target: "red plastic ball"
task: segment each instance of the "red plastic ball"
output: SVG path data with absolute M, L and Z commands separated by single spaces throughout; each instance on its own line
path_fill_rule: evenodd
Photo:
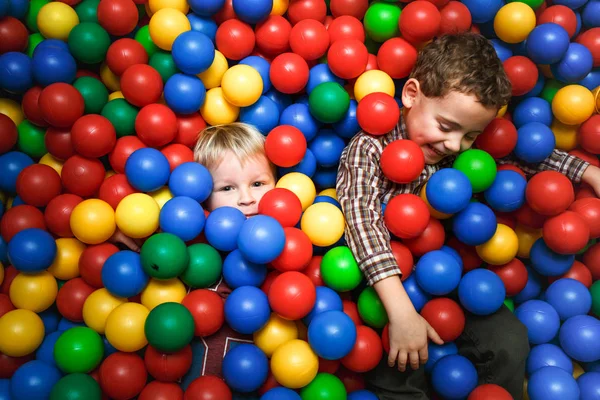
M 569 270 L 564 274 L 560 276 L 552 277 L 548 277 L 548 281 L 550 284 L 557 280 L 567 278 L 574 279 L 580 282 L 584 285 L 589 289 L 593 283 L 592 272 L 584 264 L 579 261 L 575 260 L 573 264 Z
M 159 381 L 168 382 L 176 382 L 186 374 L 191 367 L 193 358 L 191 345 L 189 345 L 174 353 L 164 353 L 157 350 L 151 346 L 147 346 L 144 356 L 144 362 L 149 374 Z
M 429 223 L 421 235 L 411 239 L 405 239 L 403 242 L 406 247 L 411 251 L 413 255 L 419 257 L 430 251 L 441 249 L 445 241 L 445 233 L 444 228 L 440 221 L 434 218 L 430 218 Z
M 74 322 L 83 322 L 83 317 L 82 313 L 84 304 L 89 295 L 91 295 L 96 289 L 85 282 L 82 278 L 78 277 L 67 281 L 59 290 L 56 300 L 57 307 L 60 314 L 67 319 Z
M 266 193 L 261 199 L 259 203 L 258 213 L 261 214 L 270 216 L 276 219 L 284 228 L 296 226 L 300 220 L 302 213 L 302 205 L 297 195 L 293 192 L 284 188 L 274 188 Z
M 350 300 L 344 300 L 342 301 L 343 305 L 343 312 L 350 317 L 356 326 L 364 325 L 363 324 L 363 322 L 358 311 L 358 307 L 356 303 Z
M 533 210 L 540 214 L 548 216 L 552 216 L 560 214 L 568 208 L 574 200 L 574 191 L 573 186 L 570 180 L 559 172 L 553 171 L 544 171 L 535 175 L 529 180 L 526 190 L 526 196 L 527 202 Z
M 294 25 L 303 20 L 310 19 L 316 20 L 322 23 L 324 23 L 327 12 L 327 7 L 324 1 L 320 0 L 295 0 L 289 3 L 287 12 L 288 18 L 291 24 Z
M 218 27 L 215 38 L 216 48 L 227 58 L 233 60 L 240 60 L 250 55 L 254 49 L 255 43 L 255 35 L 250 25 L 236 19 L 231 19 L 224 22 Z
M 517 143 L 517 130 L 513 123 L 503 118 L 496 118 L 487 125 L 482 134 L 477 137 L 475 141 L 475 145 L 477 148 L 487 152 L 496 159 L 502 158 L 508 156 L 513 150 Z
M 190 312 L 194 318 L 195 326 L 194 334 L 199 337 L 204 336 L 209 336 L 217 332 L 221 327 L 225 321 L 224 310 L 224 301 L 216 292 L 205 289 L 198 289 L 192 291 L 185 296 L 182 303 Z
M 592 245 L 584 254 L 583 259 L 584 265 L 591 271 L 592 277 L 594 281 L 600 279 L 600 243 Z
M 79 196 L 72 194 L 62 194 L 50 200 L 44 211 L 44 217 L 49 231 L 60 237 L 68 238 L 73 237 L 73 234 L 70 225 L 70 217 L 73 210 L 83 199 Z
M 43 164 L 33 164 L 23 169 L 19 174 L 16 181 L 16 192 L 26 204 L 32 205 L 38 207 L 45 207 L 52 199 L 60 194 L 62 188 L 60 175 L 51 167 Z
M 528 58 L 524 56 L 511 56 L 503 62 L 503 66 L 512 86 L 512 96 L 521 96 L 531 91 L 537 83 L 539 72 L 536 65 Z
M 110 256 L 119 251 L 119 248 L 113 244 L 109 243 L 101 243 L 103 244 L 89 246 L 84 249 L 79 259 L 79 270 L 82 278 L 91 286 L 98 289 L 104 287 L 102 280 L 101 273 L 104 263 Z
M 586 246 L 590 238 L 590 231 L 589 226 L 583 216 L 573 211 L 566 211 L 558 215 L 548 219 L 544 224 L 543 229 L 543 234 L 544 242 L 555 252 L 561 254 L 576 254 Z
M 474 390 L 470 393 L 467 400 L 513 400 L 512 395 L 505 389 L 495 384 L 484 384 L 479 386 Z
M 9 266 L 5 268 L 4 273 L 4 279 L 2 283 L 0 285 L 0 293 L 7 295 L 9 295 L 9 290 L 13 280 L 19 273 L 20 272 L 16 270 L 16 268 L 12 266 Z
M 458 1 L 450 1 L 440 9 L 440 17 L 441 15 L 440 27 L 438 35 L 450 34 L 454 34 L 468 31 L 472 24 L 472 18 L 469 9 L 462 3 Z
M 115 210 L 122 199 L 129 195 L 138 192 L 129 182 L 125 174 L 116 174 L 103 181 L 99 189 L 98 198 L 108 203 Z
M 584 150 L 580 149 L 576 149 L 569 151 L 568 154 L 579 158 L 597 167 L 600 167 L 600 159 L 595 155 Z
M 554 23 L 560 25 L 566 30 L 570 37 L 574 36 L 577 30 L 577 18 L 575 12 L 567 6 L 561 5 L 554 5 L 549 7 L 542 12 L 537 19 L 537 26 L 546 23 Z
M 516 217 L 514 217 L 513 213 L 508 213 L 496 212 L 497 223 L 505 225 L 509 227 L 514 230 L 516 227 Z
M 527 175 L 524 173 L 522 169 L 514 165 L 509 164 L 505 164 L 503 165 L 499 165 L 497 168 L 498 171 L 507 170 L 513 171 L 518 173 L 520 175 L 525 179 L 527 179 Z
M 184 400 L 184 393 L 182 389 L 179 384 L 156 381 L 152 381 L 146 385 L 136 400 Z
M 330 39 L 328 31 L 323 24 L 318 21 L 310 19 L 306 19 L 297 23 L 292 29 L 290 33 L 289 40 L 290 46 L 293 52 L 299 55 L 308 61 L 317 59 L 324 55 L 328 48 Z
M 108 67 L 115 75 L 120 76 L 124 73 L 127 68 L 136 64 L 148 64 L 148 54 L 140 42 L 129 38 L 121 38 L 111 44 L 106 55 L 106 62 Z
M 275 55 L 283 53 L 289 50 L 289 39 L 292 27 L 289 21 L 283 17 L 278 15 L 271 15 L 264 21 L 256 25 L 255 29 L 256 45 L 259 50 L 271 55 Z
M 368 0 L 330 0 L 330 7 L 331 13 L 335 18 L 346 15 L 362 20 L 369 6 Z
M 27 29 L 23 23 L 17 19 L 11 16 L 5 16 L 4 18 L 0 18 L 0 55 L 9 52 L 23 52 L 27 47 L 29 42 L 29 38 Z
M 324 282 L 323 282 L 321 274 L 320 265 L 322 260 L 322 256 L 315 256 L 313 255 L 307 266 L 302 270 L 302 273 L 309 277 L 315 286 L 325 286 Z
M 26 119 L 28 120 L 33 124 L 42 127 L 47 127 L 49 124 L 45 121 L 39 106 L 39 97 L 43 89 L 42 87 L 38 86 L 34 86 L 26 91 L 23 97 L 21 105 L 22 105 L 22 109 Z
M 260 287 L 261 291 L 263 291 L 267 296 L 268 294 L 271 286 L 274 280 L 280 275 L 281 275 L 281 272 L 276 270 L 271 270 L 267 275 L 264 281 Z M 314 284 L 314 279 L 313 282 Z
M 198 113 L 183 116 L 181 115 L 177 115 L 177 124 L 178 130 L 175 138 L 173 142 L 175 143 L 182 144 L 189 148 L 193 149 L 197 141 L 199 134 L 207 125 L 202 116 Z
M 155 103 L 159 100 L 163 90 L 163 83 L 162 78 L 156 69 L 146 64 L 136 64 L 126 69 L 120 80 L 121 91 L 127 101 L 132 104 L 138 107 L 142 107 L 150 104 Z
M 283 273 L 276 278 L 271 285 L 268 294 L 269 303 L 273 311 L 280 315 L 283 318 L 291 320 L 297 320 L 306 316 L 312 309 L 316 300 L 316 290 L 312 281 L 305 275 L 300 272 L 293 271 Z
M 397 37 L 387 40 L 382 44 L 377 53 L 377 63 L 380 69 L 385 72 L 391 77 L 395 79 L 400 79 L 408 77 L 415 65 L 417 60 L 417 51 L 415 47 L 405 39 Z M 421 2 L 431 4 L 424 1 L 416 1 Z
M 161 149 L 161 153 L 166 157 L 169 162 L 171 172 L 178 166 L 186 162 L 194 162 L 194 154 L 192 150 L 186 146 L 182 144 L 177 143 L 173 143 Z
M 356 341 L 353 348 L 348 355 L 341 359 L 342 365 L 353 372 L 364 373 L 376 367 L 383 356 L 383 350 L 381 340 L 377 333 L 371 328 L 364 325 L 356 326 L 357 334 Z
M 488 265 L 487 268 L 498 275 L 504 284 L 506 291 L 506 296 L 511 297 L 516 295 L 524 289 L 527 283 L 528 277 L 528 272 L 523 262 L 516 258 L 515 258 L 508 263 L 503 265 Z
M 576 191 L 575 200 L 578 200 L 586 198 L 596 198 L 596 195 L 592 187 L 584 183 L 582 183 Z
M 312 258 L 313 248 L 312 244 L 306 233 L 299 229 L 294 227 L 286 227 L 284 230 L 286 240 L 284 248 L 280 255 L 270 263 L 274 268 L 282 272 L 291 271 L 301 271 L 307 267 Z
M 138 136 L 146 146 L 158 148 L 171 142 L 175 137 L 177 133 L 177 119 L 175 113 L 168 107 L 162 104 L 150 104 L 143 107 L 137 115 L 135 122 L 135 129 Z
M 540 214 L 535 211 L 526 203 L 524 205 L 514 212 L 514 216 L 519 224 L 527 226 L 531 228 L 538 229 L 542 228 L 544 224 L 548 217 Z
M 385 147 L 382 153 L 380 162 L 382 171 L 387 178 L 394 182 L 403 184 L 411 182 L 417 178 L 423 170 L 425 164 L 424 155 L 420 147 L 415 142 L 408 140 L 396 140 Z
M 0 114 L 0 131 L 2 134 L 0 137 L 0 155 L 9 151 L 14 147 L 17 142 L 18 137 L 18 133 L 17 128 L 14 122 L 7 116 L 3 114 Z
M 365 35 L 364 27 L 358 18 L 350 15 L 342 15 L 332 20 L 332 21 L 327 30 L 328 30 L 330 40 L 330 44 L 342 39 L 353 39 L 358 40 L 364 43 Z
M 428 1 L 421 0 L 417 0 L 410 3 L 404 7 L 399 23 L 400 32 L 405 39 L 414 44 L 418 44 L 426 42 L 434 38 L 437 34 L 440 28 L 441 22 L 441 16 L 437 7 Z
M 106 118 L 100 115 L 93 114 L 89 114 L 78 119 L 73 126 L 71 130 L 71 141 L 76 152 L 85 157 L 92 158 L 99 158 L 109 153 L 114 147 L 116 143 L 116 132 L 111 122 Z
M 14 310 L 15 308 L 10 299 L 10 297 L 5 294 L 1 293 L 0 294 L 0 318 L 5 314 L 10 311 Z
M 233 7 L 233 0 L 224 0 L 223 5 L 219 11 L 213 15 L 213 20 L 219 25 L 223 24 L 226 21 L 233 19 L 239 19 L 237 16 Z
M 580 125 L 578 132 L 578 141 L 582 148 L 587 151 L 595 155 L 600 154 L 600 115 L 594 115 Z
M 49 153 L 54 157 L 60 160 L 65 160 L 74 155 L 75 151 L 72 141 L 71 132 L 69 128 L 57 128 L 49 127 L 44 138 L 46 147 Z
M 408 239 L 416 237 L 423 233 L 429 222 L 430 217 L 430 213 L 424 201 L 418 196 L 411 194 L 400 194 L 391 199 L 386 206 L 384 214 L 384 220 L 386 225 L 392 234 L 401 239 Z
M 577 37 L 576 42 L 585 46 L 592 53 L 593 61 L 593 68 L 600 67 L 600 27 L 594 27 L 584 32 Z
M 18 368 L 24 364 L 34 359 L 35 359 L 35 352 L 34 352 L 26 356 L 20 357 L 12 357 L 0 352 L 0 379 L 10 379 Z
M 383 135 L 389 132 L 395 128 L 398 122 L 400 115 L 400 109 L 395 99 L 388 94 L 380 92 L 375 92 L 367 95 L 358 103 L 357 112 L 357 120 L 362 130 L 372 135 Z M 421 149 L 417 145 L 417 149 L 423 159 Z M 418 153 L 416 157 L 418 162 Z
M 296 127 L 289 125 L 280 125 L 270 131 L 266 138 L 265 145 L 265 151 L 267 156 L 272 163 L 281 167 L 291 167 L 300 163 L 305 155 L 307 147 L 306 139 L 302 132 Z
M 332 43 L 327 53 L 327 63 L 332 72 L 337 76 L 343 79 L 351 79 L 356 78 L 362 74 L 365 70 L 368 62 L 368 51 L 364 43 L 356 39 L 341 39 Z
M 43 213 L 37 208 L 33 206 L 24 204 L 12 207 L 6 211 L 0 221 L 0 233 L 5 242 L 8 243 L 14 235 L 23 230 L 31 228 L 38 228 L 46 231 L 46 225 Z
M 98 4 L 97 13 L 98 23 L 110 34 L 114 36 L 125 36 L 134 30 L 138 22 L 138 11 L 135 3 L 131 0 L 103 0 Z
M 97 192 L 104 179 L 105 174 L 105 170 L 101 161 L 97 159 L 92 159 L 84 158 L 78 155 L 74 155 L 64 162 L 61 175 L 62 183 L 67 192 L 75 194 L 84 198 L 94 196 Z
M 340 361 L 338 360 L 329 360 L 319 357 L 318 362 L 318 372 L 321 373 L 335 374 L 339 368 L 340 366 Z
M 463 332 L 465 324 L 465 315 L 459 304 L 448 298 L 435 298 L 426 303 L 421 312 L 422 317 L 430 324 L 444 342 L 450 342 L 456 340 Z
M 101 364 L 99 370 L 100 385 L 103 392 L 111 398 L 115 400 L 125 400 L 130 399 L 138 395 L 142 390 L 146 384 L 147 378 L 147 372 L 142 358 L 136 354 L 130 353 L 117 352 L 108 356 Z
M 184 399 L 187 400 L 232 400 L 232 394 L 226 383 L 221 379 L 212 375 L 206 375 L 198 378 L 191 382 L 186 391 Z
M 125 173 L 125 165 L 128 158 L 132 153 L 139 149 L 147 147 L 137 136 L 125 136 L 118 139 L 115 146 L 109 154 L 109 162 L 113 170 L 118 173 Z
M 44 119 L 47 123 L 55 127 L 62 128 L 69 128 L 83 115 L 85 106 L 83 97 L 79 91 L 71 85 L 64 83 L 53 83 L 42 90 L 39 96 L 38 101 L 39 108 Z
M 411 274 L 414 265 L 414 261 L 413 254 L 409 248 L 404 244 L 400 242 L 393 240 L 392 239 L 391 243 L 391 249 L 395 259 L 402 273 L 402 281 L 406 280 Z
M 272 84 L 274 88 L 282 93 L 289 94 L 294 94 L 300 92 L 307 84 L 309 76 L 309 67 L 305 60 L 300 56 L 296 54 L 287 52 L 279 55 L 272 60 L 269 76 Z
M 590 230 L 590 239 L 595 239 L 600 237 L 600 199 L 596 198 L 585 198 L 574 201 L 568 209 L 575 212 L 584 218 Z

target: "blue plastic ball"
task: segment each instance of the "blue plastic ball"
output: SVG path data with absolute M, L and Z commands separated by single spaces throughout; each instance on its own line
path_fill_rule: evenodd
M 504 284 L 498 275 L 491 271 L 486 269 L 476 269 L 469 272 L 463 276 L 458 287 L 459 300 L 465 309 L 476 315 L 489 315 L 494 313 L 499 310 L 502 306 L 506 296 Z
M 501 0 L 461 0 L 462 3 L 469 9 L 473 22 L 478 23 L 484 23 L 493 20 L 496 14 L 505 3 Z
M 569 46 L 567 51 L 563 58 L 558 63 L 551 65 L 551 70 L 555 78 L 566 83 L 575 83 L 583 79 L 593 68 L 593 58 L 589 49 L 581 44 L 573 42 Z
M 342 85 L 344 81 L 332 73 L 327 63 L 322 63 L 314 66 L 310 69 L 309 74 L 309 78 L 308 82 L 306 86 L 306 91 L 309 95 L 315 87 L 322 83 L 329 82 L 336 82 Z
M 45 39 L 36 46 L 34 50 L 32 55 L 35 56 L 37 52 L 43 51 L 48 49 L 58 51 L 64 51 L 69 52 L 69 48 L 67 43 L 61 40 L 57 39 Z
M 284 387 L 277 387 L 270 390 L 260 397 L 260 400 L 301 400 L 301 396 L 292 390 Z
M 337 166 L 345 146 L 344 140 L 330 130 L 322 130 L 317 135 L 309 144 L 308 148 L 312 151 L 317 161 L 317 164 L 323 167 L 330 167 Z
M 520 102 L 516 107 L 513 113 L 513 123 L 518 128 L 532 122 L 538 122 L 548 126 L 552 125 L 553 115 L 550 103 L 543 99 L 538 97 L 530 97 Z
M 262 93 L 264 94 L 270 90 L 272 86 L 270 79 L 270 63 L 265 59 L 259 56 L 248 56 L 240 61 L 239 64 L 248 65 L 258 71 L 262 79 L 263 85 L 263 89 Z
M 546 80 L 546 79 L 543 74 L 538 74 L 538 78 L 536 83 L 533 89 L 532 89 L 524 95 L 521 97 L 523 98 L 538 97 L 542 92 L 545 86 Z
M 559 400 L 568 400 L 566 399 L 578 400 L 580 395 L 579 387 L 572 375 L 560 368 L 549 366 L 538 370 L 529 378 L 527 390 L 530 399 Z
M 246 123 L 254 126 L 264 135 L 266 135 L 279 124 L 279 109 L 274 101 L 265 96 L 261 96 L 255 103 L 250 106 L 241 108 L 240 111 L 240 122 Z
M 264 264 L 258 264 L 250 262 L 244 258 L 239 249 L 237 249 L 228 254 L 223 263 L 222 271 L 223 277 L 230 288 L 235 289 L 242 286 L 250 286 L 259 287 L 265 281 L 267 274 L 267 266 Z
M 430 294 L 439 296 L 447 294 L 454 290 L 458 285 L 461 279 L 462 269 L 459 264 L 453 256 L 446 252 L 441 250 L 435 250 L 427 253 L 419 259 L 415 270 L 415 274 L 418 285 L 425 291 Z
M 596 68 L 591 71 L 585 78 L 581 80 L 578 84 L 583 86 L 587 88 L 591 91 L 593 91 L 596 87 L 600 86 L 600 68 Z
M 57 253 L 57 248 L 56 243 L 52 236 L 48 232 L 38 228 L 29 228 L 21 231 L 14 235 L 8 244 L 8 257 L 11 264 L 20 272 L 39 272 L 45 270 L 51 266 Z
M 222 251 L 230 252 L 236 249 L 239 235 L 243 224 L 246 220 L 245 215 L 239 210 L 235 208 L 226 206 L 217 208 L 210 213 L 206 220 L 204 231 L 208 243 L 216 249 Z
M 558 314 L 554 308 L 548 303 L 540 300 L 528 300 L 515 309 L 515 316 L 527 327 L 529 342 L 533 344 L 541 344 L 550 342 L 558 333 L 560 325 L 560 319 Z
M 280 114 L 288 107 L 293 103 L 291 96 L 280 92 L 272 88 L 272 89 L 266 92 L 264 95 L 276 103 L 278 107 Z
M 61 372 L 54 366 L 39 360 L 33 360 L 24 364 L 17 369 L 11 379 L 10 386 L 11 400 L 18 400 L 48 399 L 53 386 L 61 379 Z
M 42 320 L 45 330 L 45 334 L 47 335 L 53 332 L 57 331 L 59 322 L 61 317 L 56 308 L 52 307 L 38 314 Z
M 308 340 L 311 347 L 319 357 L 329 360 L 337 360 L 346 356 L 353 348 L 357 337 L 356 326 L 350 317 L 342 311 L 331 310 L 333 311 L 326 311 L 315 316 L 308 328 Z
M 570 40 L 569 35 L 563 27 L 554 23 L 544 23 L 534 28 L 527 38 L 527 52 L 530 59 L 537 64 L 553 64 L 559 62 L 565 55 L 569 46 Z
M 280 125 L 291 125 L 299 129 L 303 134 L 308 142 L 315 138 L 322 124 L 314 118 L 310 113 L 309 106 L 306 104 L 296 103 L 298 104 L 293 104 L 285 108 L 281 114 L 280 121 Z
M 363 389 L 364 390 L 360 390 L 354 391 L 348 394 L 347 399 L 348 400 L 378 400 L 378 397 L 373 393 L 367 390 Z
M 542 238 L 539 238 L 532 246 L 530 252 L 530 258 L 534 269 L 543 276 L 559 276 L 565 274 L 571 267 L 575 259 L 575 255 L 564 255 L 556 253 L 548 247 Z
M 460 355 L 449 355 L 439 360 L 433 368 L 431 377 L 433 387 L 437 393 L 447 399 L 459 399 L 466 398 L 470 392 L 474 390 L 477 385 L 478 379 L 476 370 L 472 363 L 466 358 Z
M 232 291 L 225 301 L 225 318 L 230 327 L 236 331 L 243 334 L 252 334 L 263 327 L 267 322 L 270 316 L 270 309 L 267 296 L 263 291 L 256 287 L 252 286 L 242 286 Z
M 600 398 L 600 372 L 586 372 L 580 376 L 577 380 L 578 385 L 580 390 L 581 399 L 588 400 L 588 399 L 592 400 Z
M 515 304 L 521 304 L 529 300 L 536 299 L 540 294 L 542 290 L 541 281 L 540 277 L 537 272 L 530 267 L 531 266 L 526 265 L 528 273 L 528 279 L 526 285 L 523 290 L 513 297 Z
M 496 53 L 499 59 L 503 62 L 507 59 L 513 56 L 513 52 L 511 47 L 506 43 L 502 41 L 499 39 L 492 39 L 491 42 L 494 47 L 496 51 Z
M 343 303 L 341 297 L 334 290 L 329 288 L 325 286 L 316 286 L 316 299 L 315 304 L 313 308 L 308 315 L 303 318 L 303 321 L 306 326 L 309 326 L 314 317 L 318 315 L 327 311 L 343 311 Z
M 222 367 L 223 376 L 228 386 L 234 390 L 245 393 L 252 392 L 258 389 L 267 379 L 269 361 L 265 355 L 256 345 L 243 343 L 238 345 L 227 352 L 223 360 Z
M 562 5 L 572 9 L 572 10 L 576 10 L 584 5 L 589 1 L 587 0 L 553 0 L 553 5 Z
M 30 5 L 29 0 L 9 0 L 9 15 L 10 15 L 18 19 L 23 19 L 26 15 L 29 10 Z
M 107 336 L 102 336 L 104 351 L 104 356 L 105 358 L 118 351 L 108 340 L 106 337 Z
M 23 205 L 27 204 L 22 200 L 22 198 L 18 195 L 13 198 L 12 207 L 15 207 L 19 205 Z
M 35 49 L 32 60 L 32 70 L 34 79 L 42 86 L 47 86 L 53 83 L 62 82 L 71 84 L 76 79 L 77 66 L 76 62 L 72 55 L 67 51 L 51 48 Z
M 8 379 L 0 379 L 0 400 L 11 400 L 10 387 L 10 380 Z
M 508 170 L 498 171 L 498 172 L 492 185 L 484 193 L 485 200 L 494 210 L 502 212 L 509 212 L 517 210 L 524 204 L 527 182 L 525 178 L 517 172 Z
M 472 189 L 470 181 L 464 173 L 454 168 L 444 168 L 434 173 L 428 182 L 426 188 L 426 195 L 429 202 L 433 208 L 443 213 L 452 214 L 456 213 L 462 210 L 469 204 L 472 194 Z
M 312 179 L 318 189 L 323 189 L 335 187 L 336 183 L 337 173 L 337 167 L 331 167 L 329 168 L 318 168 L 316 172 L 313 176 Z
M 125 173 L 130 184 L 136 189 L 145 192 L 149 192 L 157 190 L 166 184 L 169 179 L 170 171 L 170 166 L 168 160 L 159 150 L 152 148 L 142 148 L 133 152 L 128 158 L 125 164 Z
M 334 205 L 341 210 L 341 206 L 338 201 L 337 201 L 333 198 L 329 196 L 323 195 L 319 195 L 321 196 L 316 196 L 314 202 L 313 200 L 313 204 L 322 203 L 328 203 Z
M 520 159 L 528 163 L 539 163 L 548 157 L 554 149 L 556 143 L 554 134 L 548 126 L 538 122 L 532 122 L 521 126 L 518 130 L 518 136 L 517 143 L 514 149 L 514 154 Z
M 74 322 L 69 320 L 65 318 L 62 318 L 59 322 L 57 329 L 57 331 L 62 332 L 75 327 L 84 327 L 87 325 L 83 322 Z
M 206 35 L 213 43 L 216 37 L 217 27 L 216 22 L 210 18 L 204 17 L 199 16 L 192 12 L 186 15 L 190 23 L 192 30 L 200 32 Z
M 597 28 L 595 27 L 600 27 L 600 2 L 596 0 L 596 1 L 591 0 L 587 3 L 583 9 L 581 13 L 582 22 L 584 26 L 588 29 Z
M 34 163 L 32 159 L 27 154 L 17 151 L 11 151 L 0 156 L 0 190 L 10 193 L 16 193 L 16 181 L 19 174 L 26 167 Z
M 146 286 L 150 278 L 143 269 L 140 254 L 129 250 L 123 250 L 115 253 L 108 257 L 103 266 L 101 273 L 102 281 L 106 289 L 112 294 L 116 296 L 126 298 L 138 295 Z
M 35 359 L 42 361 L 52 366 L 56 367 L 56 363 L 54 357 L 54 347 L 56 342 L 63 332 L 56 331 L 46 335 L 42 343 L 38 348 L 35 353 Z
M 225 4 L 225 0 L 188 0 L 188 3 L 193 12 L 201 16 L 205 17 L 209 17 L 216 13 L 223 8 L 224 4 Z
M 577 315 L 566 320 L 560 329 L 559 338 L 560 344 L 564 351 L 572 358 L 578 361 L 585 362 L 594 362 L 600 360 L 600 319 L 587 315 Z
M 174 40 L 172 48 L 172 56 L 176 66 L 180 70 L 184 73 L 194 75 L 198 74 L 208 69 L 211 65 L 215 56 L 215 50 L 214 45 L 210 38 L 199 31 L 191 30 L 182 33 Z
M 263 215 L 258 215 L 246 220 L 242 225 L 238 238 L 238 247 L 245 258 L 252 262 L 259 264 L 265 264 L 271 262 L 280 255 L 284 248 L 285 244 L 285 234 L 283 229 L 277 220 L 269 216 Z
M 351 99 L 348 109 L 344 115 L 341 120 L 333 124 L 332 127 L 335 133 L 340 137 L 349 139 L 353 137 L 356 133 L 360 131 L 360 127 L 358 123 L 357 116 L 357 108 L 358 104 L 355 99 Z
M 486 205 L 476 202 L 472 202 L 463 210 L 454 217 L 452 226 L 455 236 L 462 242 L 471 246 L 477 246 L 486 242 L 494 236 L 497 226 L 497 220 L 493 211 Z
M 425 365 L 425 371 L 430 374 L 435 365 L 439 360 L 448 355 L 458 354 L 458 349 L 455 343 L 453 342 L 444 343 L 443 345 L 439 345 L 434 343 L 430 341 L 428 344 L 428 353 L 429 357 L 427 362 Z
M 0 74 L 0 88 L 13 93 L 22 93 L 28 90 L 34 85 L 33 80 L 33 71 L 31 59 L 25 54 L 17 52 L 7 52 L 7 53 L 0 55 L 0 70 L 2 70 L 2 74 Z
M 177 236 L 185 242 L 195 239 L 202 231 L 204 227 L 206 218 L 201 205 L 195 200 L 189 197 L 181 196 L 176 196 L 166 202 L 160 212 L 159 223 L 163 232 L 171 233 Z
M 412 274 L 403 282 L 403 286 L 416 311 L 419 313 L 424 306 L 432 297 L 417 284 L 416 274 Z
M 317 163 L 316 158 L 310 149 L 307 149 L 303 158 L 301 162 L 294 166 L 286 168 L 279 168 L 280 176 L 282 176 L 291 172 L 298 172 L 303 174 L 311 178 L 314 176 L 317 170 Z
M 249 24 L 256 24 L 262 21 L 268 17 L 273 7 L 273 0 L 233 0 L 232 5 L 236 16 L 241 20 Z
M 577 315 L 587 315 L 591 309 L 592 303 L 592 297 L 587 287 L 577 280 L 568 278 L 563 278 L 552 283 L 546 290 L 546 301 L 553 306 L 560 316 L 562 321 Z
M 538 370 L 544 367 L 551 366 L 558 367 L 566 371 L 571 375 L 573 372 L 573 364 L 571 360 L 564 352 L 561 348 L 553 344 L 545 343 L 547 344 L 541 344 L 532 348 L 527 359 L 526 372 L 530 376 Z
M 449 246 L 445 245 L 443 246 L 439 249 L 449 254 L 454 257 L 454 258 L 462 269 L 463 267 L 463 262 L 461 257 L 457 250 Z
M 206 90 L 202 81 L 196 76 L 176 73 L 168 79 L 164 87 L 164 96 L 166 104 L 175 112 L 181 114 L 189 114 L 197 112 L 204 102 L 206 95 Z
M 200 203 L 204 202 L 211 194 L 213 187 L 213 182 L 212 177 L 207 168 L 200 164 L 193 162 L 187 162 L 181 164 L 174 169 L 169 180 L 169 188 L 174 196 L 186 196 L 191 198 Z

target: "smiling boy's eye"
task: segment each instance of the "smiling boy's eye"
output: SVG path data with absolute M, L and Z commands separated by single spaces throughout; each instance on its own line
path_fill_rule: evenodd
M 232 188 L 232 186 L 226 186 L 224 187 L 223 187 L 219 190 L 224 191 L 230 191 Z
M 452 129 L 450 127 L 440 124 L 439 127 L 440 130 L 444 132 L 448 132 L 447 133 L 452 131 Z
M 254 182 L 253 185 L 255 187 L 260 187 L 264 185 L 264 183 L 262 182 Z

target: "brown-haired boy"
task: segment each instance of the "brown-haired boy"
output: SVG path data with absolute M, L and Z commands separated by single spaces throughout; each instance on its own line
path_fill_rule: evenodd
M 417 194 L 435 171 L 452 166 L 455 155 L 470 148 L 477 137 L 511 98 L 511 85 L 491 43 L 481 35 L 467 33 L 442 36 L 424 48 L 420 53 L 415 68 L 402 90 L 403 109 L 396 128 L 385 135 L 376 137 L 362 132 L 354 137 L 342 154 L 337 179 L 337 195 L 347 221 L 346 240 L 369 284 L 374 287 L 385 307 L 390 321 L 390 354 L 367 377 L 368 384 L 381 400 L 402 399 L 428 399 L 429 389 L 422 364 L 428 360 L 427 337 L 439 344 L 443 343 L 435 330 L 416 312 L 401 282 L 401 273 L 390 247 L 390 235 L 384 223 L 380 207 L 398 194 L 407 193 Z M 529 349 L 526 329 L 505 306 L 498 313 L 480 318 L 467 312 L 464 332 L 456 342 L 460 354 L 470 359 L 477 369 L 480 383 L 495 383 L 507 389 L 515 399 L 522 399 L 526 360 Z M 380 169 L 380 157 L 386 145 L 398 139 L 409 139 L 418 144 L 424 153 L 426 165 L 420 176 L 409 184 L 396 184 L 387 179 Z M 584 180 L 600 194 L 600 170 L 584 161 L 556 149 L 547 159 L 538 165 L 526 165 L 509 158 L 498 162 L 518 164 L 528 175 L 543 170 L 559 171 L 576 183 Z M 408 363 L 414 371 L 405 371 Z M 392 368 L 397 360 L 399 369 Z

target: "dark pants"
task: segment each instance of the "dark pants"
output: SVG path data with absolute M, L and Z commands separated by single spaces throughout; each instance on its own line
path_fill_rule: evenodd
M 529 351 L 529 346 L 526 327 L 518 320 L 508 308 L 502 306 L 501 310 L 490 316 L 476 316 L 466 312 L 466 322 L 464 332 L 455 342 L 461 355 L 469 359 L 477 369 L 480 384 L 491 383 L 499 385 L 508 390 L 515 400 L 521 400 L 523 396 L 523 384 L 525 376 L 526 361 Z M 399 372 L 396 366 L 392 368 L 388 366 L 386 354 L 377 367 L 366 375 L 367 386 L 382 400 L 422 399 L 428 400 L 431 395 L 428 379 L 423 365 L 415 372 L 408 365 L 406 373 Z

